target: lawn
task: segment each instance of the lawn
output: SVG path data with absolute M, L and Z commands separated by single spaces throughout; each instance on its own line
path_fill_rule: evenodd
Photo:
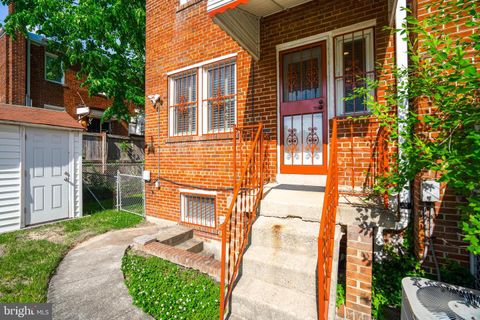
M 121 267 L 125 277 L 125 282 L 133 299 L 134 304 L 156 319 L 180 319 L 207 320 L 219 318 L 219 285 L 210 277 L 195 270 L 187 269 L 157 257 L 147 257 L 138 255 L 131 251 L 124 256 Z
M 141 217 L 129 213 L 107 210 L 88 215 L 82 218 L 60 222 L 30 229 L 16 231 L 10 233 L 0 234 L 0 302 L 45 302 L 46 298 L 49 280 L 61 260 L 72 247 L 88 238 L 108 231 L 132 227 L 143 221 Z

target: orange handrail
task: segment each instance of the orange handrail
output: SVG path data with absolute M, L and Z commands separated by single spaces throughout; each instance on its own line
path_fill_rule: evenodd
M 338 192 L 338 174 L 337 151 L 337 119 L 332 119 L 332 137 L 330 141 L 330 157 L 329 161 L 326 186 L 318 239 L 318 304 L 318 319 L 323 320 L 328 319 L 328 310 L 330 298 L 330 286 L 332 270 L 336 217 L 339 193 Z
M 233 290 L 233 285 L 236 279 L 243 255 L 249 236 L 252 224 L 256 217 L 258 207 L 262 198 L 263 190 L 263 173 L 264 169 L 263 152 L 263 124 L 254 126 L 234 127 L 233 154 L 233 160 L 234 190 L 233 195 L 225 220 L 221 226 L 222 241 L 221 266 L 220 295 L 220 319 L 224 318 L 225 311 Z M 244 143 L 244 135 L 248 136 L 250 132 L 251 143 Z M 243 164 L 243 157 L 244 147 L 246 150 L 247 158 Z M 240 172 L 240 176 L 237 180 L 237 163 L 238 161 Z M 239 139 L 239 143 L 237 143 L 237 135 Z

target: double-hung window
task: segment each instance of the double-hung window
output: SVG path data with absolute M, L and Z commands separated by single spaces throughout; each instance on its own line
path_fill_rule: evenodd
M 370 28 L 338 36 L 334 38 L 335 50 L 335 101 L 337 113 L 341 115 L 367 112 L 366 96 L 355 93 L 356 88 L 367 86 L 366 80 L 373 80 L 375 75 L 374 64 L 374 43 L 373 45 L 374 34 L 373 29 Z M 368 94 L 375 95 L 374 91 Z
M 173 135 L 192 135 L 197 133 L 197 110 L 198 106 L 197 99 L 197 74 L 195 70 L 191 70 L 191 71 L 183 73 L 174 77 L 171 81 L 172 89 L 172 98 L 170 106 L 170 114 L 172 119 Z
M 206 71 L 207 89 L 207 95 L 206 99 L 207 107 L 207 117 L 208 131 L 209 133 L 226 132 L 232 129 L 236 121 L 236 91 L 235 68 L 235 63 L 231 61 L 225 63 L 215 64 L 208 67 Z
M 229 59 L 224 59 L 216 62 L 196 65 L 190 69 L 174 74 L 169 77 L 169 136 L 199 135 L 230 132 L 236 122 L 236 104 L 237 100 L 236 75 L 236 64 L 235 60 Z

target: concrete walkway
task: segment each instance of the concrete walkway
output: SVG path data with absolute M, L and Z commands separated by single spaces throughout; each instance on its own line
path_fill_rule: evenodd
M 132 300 L 124 283 L 123 274 L 121 270 L 121 260 L 124 254 L 125 250 L 135 237 L 146 234 L 153 234 L 159 231 L 159 226 L 153 225 L 148 225 L 141 227 L 110 232 L 93 238 L 79 245 L 69 252 L 60 264 L 55 274 L 51 280 L 48 292 L 48 302 L 53 303 L 53 318 L 61 320 L 72 319 L 86 320 L 141 319 L 153 319 L 133 305 Z

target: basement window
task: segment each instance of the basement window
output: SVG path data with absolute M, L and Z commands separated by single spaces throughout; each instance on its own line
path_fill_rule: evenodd
M 216 211 L 215 196 L 211 195 L 198 194 L 192 193 L 181 193 L 181 222 L 193 225 L 214 228 L 216 227 Z
M 342 115 L 347 114 L 364 113 L 368 111 L 365 97 L 356 97 L 353 99 L 344 99 L 353 95 L 356 88 L 365 87 L 366 83 L 365 79 L 374 80 L 375 73 L 374 68 L 374 30 L 371 28 L 337 36 L 334 40 L 335 48 L 335 101 L 337 114 Z M 369 94 L 374 95 L 373 91 Z

